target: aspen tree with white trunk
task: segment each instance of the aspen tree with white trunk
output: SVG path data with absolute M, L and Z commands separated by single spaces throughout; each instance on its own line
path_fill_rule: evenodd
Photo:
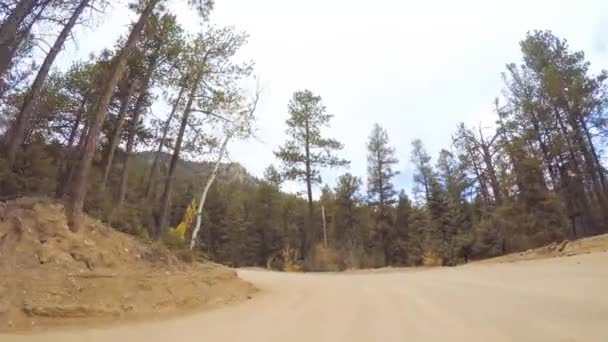
M 198 235 L 201 228 L 202 218 L 202 213 L 208 193 L 215 180 L 223 158 L 226 153 L 227 146 L 230 140 L 236 136 L 243 138 L 248 137 L 252 135 L 252 124 L 257 103 L 259 99 L 259 90 L 252 104 L 248 110 L 242 111 L 239 113 L 239 117 L 234 121 L 225 122 L 225 134 L 221 145 L 220 146 L 217 158 L 212 172 L 202 192 L 198 205 L 196 221 L 191 238 L 190 245 L 190 251 L 195 247 Z
M 188 66 L 183 75 L 186 75 L 187 99 L 185 107 L 181 116 L 180 127 L 175 143 L 158 210 L 159 217 L 154 236 L 158 238 L 165 232 L 169 225 L 170 200 L 173 189 L 175 172 L 183 145 L 187 127 L 191 122 L 202 120 L 201 124 L 210 124 L 215 121 L 224 119 L 216 113 L 221 111 L 230 113 L 234 111 L 223 109 L 233 105 L 239 94 L 239 82 L 249 76 L 253 68 L 253 63 L 235 63 L 232 58 L 247 41 L 248 36 L 230 27 L 208 27 L 203 34 L 197 35 L 187 52 L 185 57 Z

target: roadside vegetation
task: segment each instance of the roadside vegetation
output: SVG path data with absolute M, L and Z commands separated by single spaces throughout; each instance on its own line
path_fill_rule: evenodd
M 200 35 L 186 33 L 172 12 L 172 1 L 151 0 L 134 3 L 132 9 L 139 17 L 111 49 L 75 62 L 64 72 L 53 68 L 74 27 L 104 15 L 105 2 L 97 0 L 17 0 L 0 7 L 0 195 L 4 201 L 25 196 L 44 196 L 64 202 L 71 232 L 81 231 L 85 213 L 129 234 L 159 240 L 175 248 L 191 248 L 217 262 L 233 266 L 259 266 L 287 270 L 331 270 L 391 266 L 450 265 L 522 251 L 555 242 L 608 232 L 608 183 L 603 150 L 607 136 L 607 72 L 592 73 L 583 52 L 571 50 L 566 41 L 547 31 L 531 31 L 520 43 L 522 59 L 506 65 L 503 93 L 496 99 L 496 123 L 490 127 L 459 125 L 453 133 L 453 144 L 431 157 L 420 139 L 412 138 L 413 191 L 395 189 L 398 155 L 381 123 L 371 126 L 367 139 L 368 175 L 348 174 L 348 161 L 339 156 L 344 145 L 330 137 L 331 110 L 324 106 L 322 97 L 310 90 L 296 90 L 286 107 L 288 140 L 276 149 L 277 165 L 269 165 L 262 179 L 253 178 L 237 163 L 226 162 L 226 150 L 233 140 L 249 138 L 254 132 L 257 101 L 264 94 L 255 88 L 254 63 L 238 61 L 235 56 L 247 42 L 247 34 L 230 27 L 217 27 L 207 20 L 214 4 L 208 0 L 190 2 L 203 23 Z M 57 36 L 41 62 L 32 57 L 39 40 L 36 28 L 44 28 Z M 326 167 L 345 171 L 330 188 L 319 176 Z M 305 197 L 280 190 L 286 179 L 302 183 Z M 314 199 L 313 190 L 320 185 L 322 194 Z

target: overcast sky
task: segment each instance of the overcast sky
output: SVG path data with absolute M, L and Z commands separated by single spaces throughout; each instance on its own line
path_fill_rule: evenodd
M 326 134 L 343 142 L 346 148 L 340 154 L 351 161 L 351 168 L 324 172 L 324 181 L 333 184 L 335 176 L 347 171 L 366 179 L 366 140 L 374 121 L 386 128 L 400 162 L 397 168 L 402 172 L 395 181 L 397 189 L 411 189 L 410 142 L 416 138 L 421 138 L 434 159 L 441 148 L 449 147 L 452 133 L 459 122 L 475 125 L 494 121 L 493 100 L 502 90 L 501 74 L 507 62 L 520 62 L 518 43 L 530 29 L 551 29 L 557 35 L 568 39 L 572 48 L 585 51 L 594 71 L 608 67 L 608 0 L 510 0 L 506 1 L 476 0 L 410 1 L 388 0 L 365 1 L 313 0 L 217 0 L 210 22 L 219 25 L 230 25 L 250 33 L 250 41 L 238 57 L 254 60 L 263 91 L 258 108 L 258 139 L 234 143 L 230 148 L 230 158 L 242 164 L 254 175 L 261 176 L 265 167 L 276 162 L 272 153 L 283 141 L 288 102 L 294 90 L 309 89 L 321 96 L 329 112 L 335 116 Z M 125 33 L 132 17 L 125 4 L 114 6 L 94 29 L 80 29 L 76 36 L 78 44 L 69 46 L 62 56 L 62 65 L 113 44 L 118 36 Z M 180 22 L 190 31 L 196 32 L 199 28 L 187 7 L 169 0 L 169 8 L 176 8 Z M 302 185 L 286 184 L 286 190 L 302 190 Z

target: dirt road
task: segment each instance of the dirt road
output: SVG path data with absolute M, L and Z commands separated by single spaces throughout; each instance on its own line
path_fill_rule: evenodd
M 243 269 L 239 274 L 263 290 L 251 300 L 227 307 L 167 321 L 123 325 L 119 327 L 46 332 L 30 335 L 0 335 L 0 342 L 43 341 L 47 342 L 172 341 L 236 341 L 240 342 L 305 341 L 535 341 L 608 341 L 608 252 L 588 255 L 505 264 L 480 264 L 461 267 L 424 270 L 389 270 L 344 274 L 289 274 Z

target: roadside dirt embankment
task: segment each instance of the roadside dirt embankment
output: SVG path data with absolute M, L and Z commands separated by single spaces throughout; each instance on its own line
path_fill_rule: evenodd
M 189 260 L 185 257 L 179 258 L 160 244 L 144 242 L 132 236 L 121 233 L 89 217 L 80 232 L 74 234 L 68 230 L 63 206 L 50 200 L 31 198 L 22 198 L 0 204 L 0 331 L 28 330 L 39 327 L 89 322 L 94 323 L 120 320 L 157 317 L 216 306 L 249 298 L 255 290 L 252 285 L 238 278 L 235 271 L 210 262 Z

